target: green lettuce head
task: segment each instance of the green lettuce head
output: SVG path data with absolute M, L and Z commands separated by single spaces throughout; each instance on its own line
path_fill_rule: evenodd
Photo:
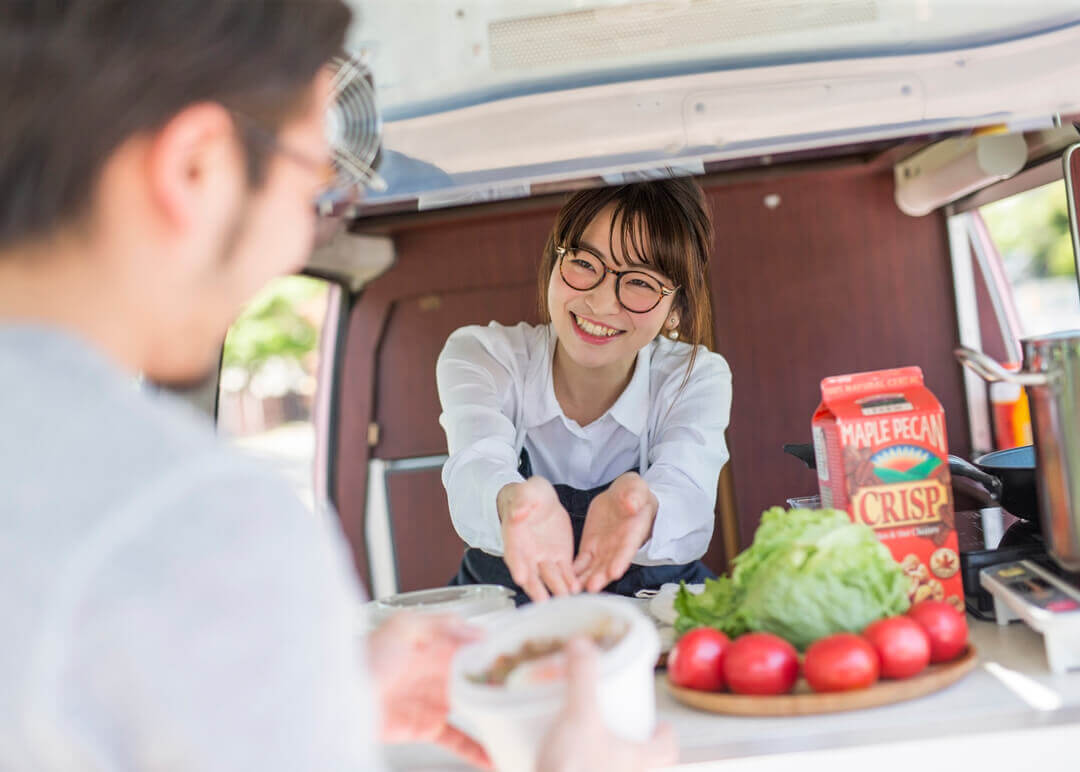
M 717 627 L 732 636 L 748 631 L 765 631 L 781 636 L 801 650 L 823 636 L 838 632 L 861 632 L 870 622 L 908 610 L 907 578 L 886 547 L 880 543 L 870 528 L 852 523 L 845 512 L 834 510 L 785 510 L 777 507 L 764 512 L 752 546 L 735 558 L 731 578 L 708 583 L 704 593 L 695 597 L 682 587 L 675 605 L 680 615 L 675 628 L 680 632 L 702 625 Z

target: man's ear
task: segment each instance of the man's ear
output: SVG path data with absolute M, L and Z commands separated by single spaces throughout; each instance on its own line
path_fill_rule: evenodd
M 245 167 L 242 150 L 232 117 L 224 107 L 215 103 L 200 103 L 186 108 L 175 115 L 151 136 L 147 157 L 147 179 L 150 196 L 163 218 L 171 225 L 181 228 L 189 227 L 208 215 L 213 218 L 213 209 L 219 213 L 235 199 L 244 180 Z

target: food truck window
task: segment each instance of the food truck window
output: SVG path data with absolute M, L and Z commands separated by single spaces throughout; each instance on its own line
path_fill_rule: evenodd
M 1059 180 L 981 207 L 979 211 L 996 252 L 1013 301 L 1021 337 L 1069 329 L 1080 329 L 1080 294 L 1077 283 L 1076 266 L 1070 234 L 1064 181 Z
M 310 506 L 323 499 L 315 475 L 320 436 L 318 416 L 323 412 L 320 407 L 332 367 L 339 287 L 321 279 L 305 276 L 280 277 L 261 291 L 248 305 L 227 333 L 222 356 L 217 415 L 219 431 L 238 447 L 269 462 L 290 480 L 303 500 Z

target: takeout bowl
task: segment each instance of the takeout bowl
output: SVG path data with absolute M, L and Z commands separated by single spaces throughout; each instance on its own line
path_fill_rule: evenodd
M 509 687 L 477 683 L 469 678 L 483 673 L 499 655 L 516 653 L 528 640 L 558 638 L 566 640 L 585 633 L 606 617 L 626 625 L 626 633 L 611 649 L 599 652 L 597 701 L 601 718 L 613 733 L 630 741 L 645 741 L 652 735 L 655 725 L 654 665 L 661 645 L 653 622 L 629 600 L 613 596 L 577 595 L 525 607 L 501 616 L 498 628 L 490 631 L 486 639 L 461 649 L 452 664 L 450 684 L 452 720 L 482 743 L 498 770 L 533 770 L 541 743 L 566 701 L 566 681 L 536 685 Z

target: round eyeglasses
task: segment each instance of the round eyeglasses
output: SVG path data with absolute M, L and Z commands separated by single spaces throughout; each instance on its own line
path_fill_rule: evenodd
M 600 255 L 585 246 L 565 247 L 559 246 L 555 251 L 559 259 L 559 271 L 564 282 L 573 289 L 580 291 L 588 291 L 600 286 L 608 273 L 615 275 L 615 295 L 621 306 L 631 313 L 646 313 L 654 309 L 663 298 L 674 293 L 679 287 L 669 288 L 649 273 L 638 270 L 616 271 L 607 267 Z

